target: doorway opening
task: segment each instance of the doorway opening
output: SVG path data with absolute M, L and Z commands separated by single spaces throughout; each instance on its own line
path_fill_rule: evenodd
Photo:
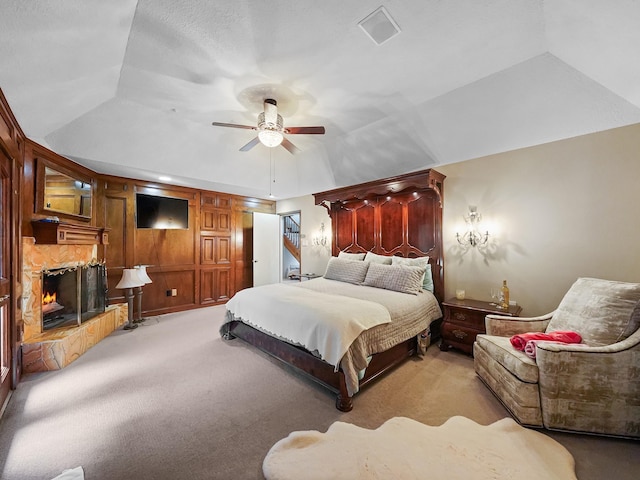
M 282 280 L 287 281 L 300 280 L 301 268 L 301 216 L 299 211 L 281 215 L 282 221 Z

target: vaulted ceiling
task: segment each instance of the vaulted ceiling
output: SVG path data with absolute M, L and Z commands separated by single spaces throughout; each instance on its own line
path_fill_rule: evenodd
M 401 32 L 379 46 L 358 24 L 381 5 L 379 1 L 212 0 L 1 0 L 0 5 L 0 84 L 26 136 L 99 173 L 157 181 L 159 175 L 169 176 L 173 184 L 261 197 L 287 198 L 640 122 L 640 1 L 629 0 L 386 0 L 383 5 Z M 255 136 L 254 131 L 211 126 L 211 121 L 255 125 L 265 97 L 275 97 L 286 126 L 325 125 L 327 134 L 287 136 L 302 152 L 294 156 L 283 148 L 258 145 L 246 153 L 238 150 Z

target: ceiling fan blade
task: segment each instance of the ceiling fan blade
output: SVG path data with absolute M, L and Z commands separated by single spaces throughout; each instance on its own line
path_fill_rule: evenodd
M 281 145 L 292 154 L 296 154 L 300 152 L 300 149 L 297 147 L 287 139 L 283 138 Z
M 251 149 L 259 143 L 259 139 L 260 138 L 256 137 L 239 149 L 241 151 L 246 152 L 244 151 L 248 151 Z
M 325 127 L 321 126 L 313 126 L 309 127 L 288 127 L 285 129 L 285 133 L 292 134 L 325 134 Z
M 250 126 L 235 124 L 228 123 L 212 122 L 212 125 L 215 126 L 228 127 L 244 129 L 249 129 L 256 130 L 257 128 L 253 126 Z

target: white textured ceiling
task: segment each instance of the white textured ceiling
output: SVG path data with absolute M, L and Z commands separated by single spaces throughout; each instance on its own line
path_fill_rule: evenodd
M 100 173 L 157 181 L 159 175 L 170 175 L 174 184 L 262 197 L 286 198 L 640 122 L 640 0 L 388 0 L 383 4 L 402 32 L 382 45 L 376 45 L 357 24 L 381 5 L 379 0 L 342 1 L 258 0 L 0 0 L 0 84 L 26 136 Z M 259 145 L 245 153 L 237 150 L 255 136 L 253 131 L 210 126 L 212 121 L 255 125 L 264 97 L 276 98 L 286 126 L 325 125 L 326 135 L 292 135 L 288 138 L 303 151 L 294 157 L 281 147 L 272 149 Z

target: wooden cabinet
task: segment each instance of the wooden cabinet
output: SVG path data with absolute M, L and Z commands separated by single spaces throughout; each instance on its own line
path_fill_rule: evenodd
M 221 268 L 203 269 L 200 273 L 200 304 L 205 305 L 218 303 L 227 301 L 233 295 L 231 275 L 232 277 L 232 270 L 230 266 L 227 268 Z
M 458 349 L 468 354 L 472 354 L 476 335 L 486 333 L 485 326 L 485 315 L 494 314 L 517 317 L 523 309 L 519 306 L 510 306 L 507 312 L 488 302 L 469 299 L 459 300 L 454 298 L 443 302 L 444 318 L 441 328 L 441 339 L 440 349 L 444 351 L 454 348 Z

